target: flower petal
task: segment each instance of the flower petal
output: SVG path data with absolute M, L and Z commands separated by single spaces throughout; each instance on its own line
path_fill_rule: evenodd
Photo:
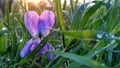
M 41 33 L 44 37 L 48 35 L 50 33 L 50 29 L 53 27 L 55 20 L 55 14 L 52 12 L 48 10 L 44 10 L 46 11 L 43 11 L 41 15 L 39 20 L 38 27 L 39 33 Z
M 25 25 L 29 32 L 32 36 L 33 37 L 35 38 L 37 34 L 38 36 L 38 28 L 37 24 L 38 26 L 39 15 L 34 11 L 30 11 L 26 12 L 26 14 L 24 16 L 24 21 Z
M 27 41 L 27 42 L 20 53 L 20 56 L 23 58 L 28 55 L 28 54 L 30 51 L 31 46 L 32 44 L 32 40 L 31 40 Z
M 31 51 L 35 49 L 38 45 L 40 43 L 40 39 L 38 38 L 34 40 L 32 46 L 31 47 Z
M 43 48 L 44 49 L 42 49 L 37 53 L 41 55 L 45 54 L 47 50 L 51 50 L 52 48 L 51 49 L 50 44 L 46 44 Z
M 50 60 L 53 60 L 54 57 L 52 53 L 49 53 L 48 55 Z

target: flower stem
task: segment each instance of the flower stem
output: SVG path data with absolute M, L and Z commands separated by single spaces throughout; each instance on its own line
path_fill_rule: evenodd
M 63 31 L 65 28 L 65 23 L 64 23 L 62 11 L 61 6 L 61 0 L 55 0 L 55 4 L 56 8 L 57 18 L 60 26 L 60 30 Z M 65 35 L 62 35 L 63 45 L 63 47 L 65 47 L 64 36 Z
M 65 27 L 64 22 L 62 13 L 61 6 L 61 2 L 60 1 L 62 0 L 55 0 L 56 11 L 59 24 L 60 24 L 60 29 L 63 30 L 65 29 L 64 25 Z

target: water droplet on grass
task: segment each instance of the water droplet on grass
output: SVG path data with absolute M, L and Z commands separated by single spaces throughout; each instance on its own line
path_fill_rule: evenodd
M 96 41 L 99 42 L 101 40 L 97 39 Z
M 22 40 L 21 38 L 19 42 L 23 42 L 23 38 Z
M 10 61 L 10 59 L 7 59 L 7 61 Z
M 108 37 L 108 34 L 105 34 L 106 37 Z
M 98 35 L 97 33 L 97 38 L 102 38 L 103 34 L 99 33 Z
M 3 27 L 2 30 L 7 30 L 7 28 Z
M 109 33 L 109 37 L 110 35 L 113 39 L 115 36 L 111 33 Z
M 113 38 L 116 36 L 112 35 L 110 36 Z

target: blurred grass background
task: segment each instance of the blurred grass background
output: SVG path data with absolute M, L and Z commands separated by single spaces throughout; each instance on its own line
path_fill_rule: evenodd
M 119 6 L 120 0 L 97 0 L 86 2 L 86 0 L 85 0 L 81 3 L 77 0 L 65 0 L 61 2 L 61 0 L 52 0 L 54 1 L 48 0 L 47 2 L 43 0 L 41 1 L 37 4 L 35 4 L 26 0 L 13 1 L 11 0 L 0 0 L 0 52 L 0 68 L 52 68 L 119 68 L 120 66 L 120 59 L 119 61 L 120 53 L 120 4 Z M 22 48 L 25 44 L 27 40 L 31 38 L 31 37 L 26 28 L 24 24 L 24 17 L 23 17 L 26 11 L 36 11 L 39 15 L 41 14 L 43 10 L 49 10 L 53 11 L 56 15 L 56 21 L 53 29 L 51 29 L 51 34 L 44 39 L 42 41 L 37 48 L 30 53 L 27 57 L 23 58 L 20 57 L 20 52 Z M 37 55 L 37 52 L 45 45 L 42 45 L 48 42 L 51 43 L 54 50 L 50 51 L 47 51 L 54 54 L 54 58 L 51 62 L 47 57 L 48 54 L 42 55 Z M 67 4 L 68 1 L 71 4 Z M 2 4 L 6 4 L 2 6 L 1 7 Z

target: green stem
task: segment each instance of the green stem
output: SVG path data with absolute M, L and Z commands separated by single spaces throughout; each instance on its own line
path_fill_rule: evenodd
M 60 29 L 63 30 L 65 29 L 64 24 L 63 16 L 61 8 L 61 2 L 60 1 L 62 0 L 55 0 L 56 11 L 59 24 L 60 24 Z
M 73 2 L 73 0 L 70 0 L 71 10 L 73 16 L 74 13 Z
M 57 17 L 60 27 L 60 28 L 62 32 L 65 28 L 65 24 L 64 23 L 62 11 L 61 6 L 61 0 L 55 0 L 55 4 L 56 8 Z M 62 35 L 63 45 L 65 48 L 64 36 L 65 35 Z
M 67 0 L 64 0 L 63 9 L 64 11 L 66 8 Z

